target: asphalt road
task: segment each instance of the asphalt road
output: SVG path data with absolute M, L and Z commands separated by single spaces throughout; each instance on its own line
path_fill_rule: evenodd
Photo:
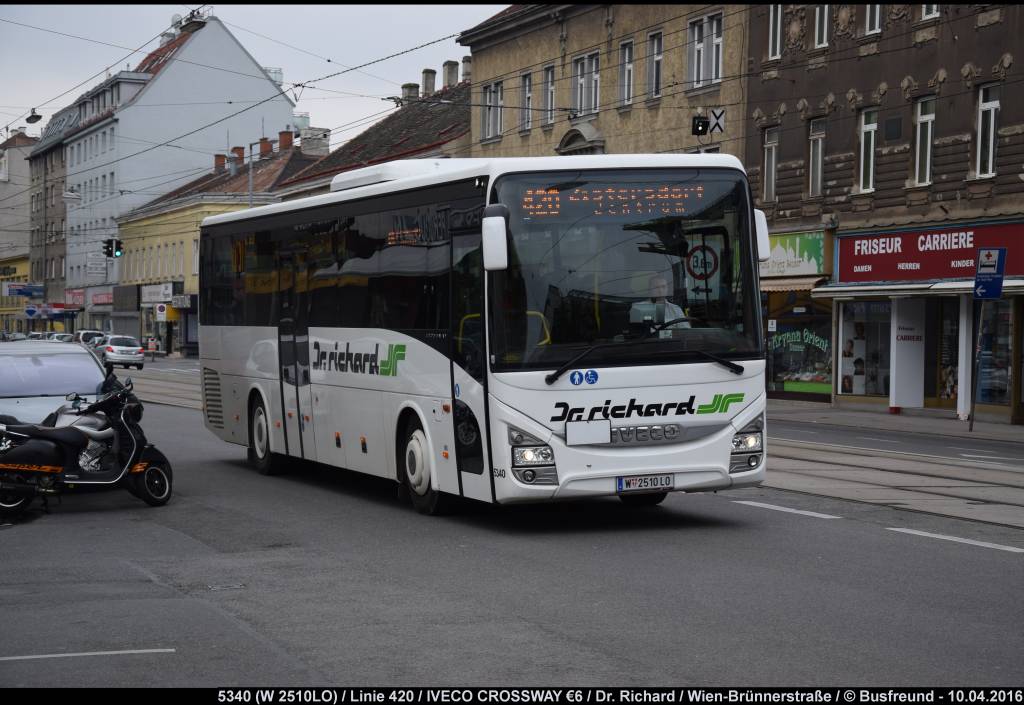
M 786 421 L 769 419 L 768 431 L 770 439 L 786 440 L 872 450 L 878 450 L 946 458 L 966 462 L 982 462 L 1017 469 L 1024 469 L 1024 443 L 1000 442 L 1000 441 L 915 433 L 904 431 L 888 431 L 827 424 Z
M 263 477 L 244 466 L 244 451 L 209 435 L 195 410 L 148 404 L 143 425 L 175 465 L 175 496 L 165 508 L 149 508 L 123 491 L 79 495 L 0 530 L 0 596 L 3 617 L 0 644 L 0 684 L 8 686 L 89 686 L 629 684 L 718 685 L 1004 685 L 1024 682 L 1024 602 L 1024 531 L 770 489 L 672 496 L 658 509 L 628 509 L 615 500 L 514 508 L 468 505 L 452 518 L 423 517 L 397 501 L 392 483 L 319 466 L 301 465 L 285 477 Z

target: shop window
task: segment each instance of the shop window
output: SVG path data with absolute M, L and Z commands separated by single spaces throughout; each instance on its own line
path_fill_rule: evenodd
M 891 305 L 889 301 L 843 303 L 840 321 L 839 339 L 841 343 L 840 364 L 839 394 L 869 395 L 888 396 L 890 384 L 890 349 Z
M 812 300 L 808 292 L 784 292 L 768 294 L 768 318 L 774 330 L 767 332 L 768 391 L 792 392 L 830 395 L 832 387 L 831 306 L 826 302 Z
M 985 302 L 981 325 L 978 388 L 978 403 L 1006 405 L 1010 403 L 1012 386 L 1012 351 L 1011 346 L 1012 320 L 1012 301 L 1004 299 Z

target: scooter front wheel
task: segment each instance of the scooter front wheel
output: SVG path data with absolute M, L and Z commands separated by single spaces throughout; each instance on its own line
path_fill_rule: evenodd
M 162 463 L 150 463 L 145 470 L 133 478 L 133 494 L 151 506 L 161 506 L 167 503 L 171 497 L 173 480 L 173 474 L 170 466 Z

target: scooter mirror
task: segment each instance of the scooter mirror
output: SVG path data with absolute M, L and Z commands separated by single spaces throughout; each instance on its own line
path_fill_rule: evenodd
M 132 378 L 128 377 L 123 384 L 123 385 L 127 390 L 131 391 L 133 388 Z

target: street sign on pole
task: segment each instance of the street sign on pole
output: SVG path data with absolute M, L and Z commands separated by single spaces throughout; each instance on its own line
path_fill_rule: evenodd
M 972 432 L 975 419 L 976 403 L 981 369 L 981 347 L 984 322 L 985 304 L 986 300 L 999 300 L 1001 296 L 1005 269 L 1006 247 L 999 248 L 979 248 L 976 257 L 976 275 L 973 292 L 974 300 L 981 302 L 975 322 L 976 328 L 976 342 L 974 349 L 973 371 L 969 431 Z

